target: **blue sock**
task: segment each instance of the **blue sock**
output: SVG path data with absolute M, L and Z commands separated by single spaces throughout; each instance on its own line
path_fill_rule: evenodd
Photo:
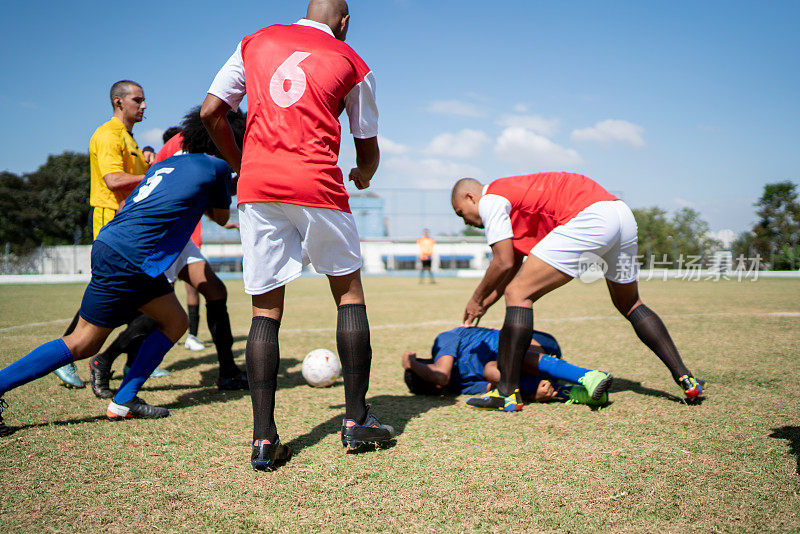
M 159 330 L 156 330 L 142 343 L 133 364 L 123 380 L 121 385 L 113 400 L 116 404 L 124 404 L 132 400 L 138 393 L 144 383 L 161 362 L 166 354 L 174 344 L 168 337 Z
M 39 378 L 65 365 L 73 362 L 73 357 L 63 340 L 59 338 L 39 346 L 25 356 L 0 371 L 0 397 L 8 391 Z
M 539 372 L 547 377 L 555 379 L 559 379 L 575 383 L 582 377 L 591 370 L 573 365 L 564 360 L 555 358 L 547 355 L 541 355 L 538 367 Z

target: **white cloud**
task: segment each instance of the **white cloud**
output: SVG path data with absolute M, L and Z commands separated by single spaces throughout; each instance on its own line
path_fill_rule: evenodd
M 526 129 L 543 136 L 549 137 L 555 134 L 559 123 L 559 119 L 548 119 L 538 115 L 524 114 L 518 115 L 505 115 L 496 122 L 506 128 L 517 127 Z
M 472 103 L 455 100 L 448 100 L 446 101 L 435 101 L 430 103 L 427 107 L 427 111 L 437 114 L 451 115 L 478 118 L 486 116 L 486 112 L 480 109 Z
M 438 158 L 427 158 L 419 159 L 402 156 L 388 159 L 383 166 L 383 170 L 387 175 L 388 180 L 394 185 L 402 183 L 403 187 L 415 187 L 424 189 L 439 188 L 450 188 L 456 180 L 465 177 L 481 176 L 481 170 L 473 165 L 450 161 Z
M 400 155 L 408 152 L 410 149 L 408 146 L 398 143 L 380 135 L 379 134 L 378 139 L 380 150 L 382 154 L 391 155 Z
M 532 167 L 558 169 L 573 167 L 581 164 L 583 160 L 577 151 L 560 146 L 549 139 L 530 130 L 517 126 L 505 128 L 498 139 L 494 149 L 495 154 L 499 159 L 513 163 Z
M 492 141 L 487 134 L 479 130 L 464 129 L 456 133 L 443 133 L 433 138 L 424 152 L 428 155 L 459 158 L 463 159 L 472 158 L 479 156 L 485 146 Z
M 138 139 L 140 146 L 143 147 L 148 145 L 153 146 L 162 145 L 162 138 L 164 131 L 163 129 L 155 128 L 146 131 L 136 136 Z
M 643 138 L 644 128 L 640 126 L 624 120 L 620 120 L 608 119 L 597 123 L 592 127 L 573 130 L 571 137 L 573 141 L 591 141 L 607 145 L 617 142 L 629 145 L 635 147 L 641 147 L 645 145 Z
M 686 207 L 691 208 L 695 208 L 696 204 L 693 202 L 679 197 L 675 197 L 674 199 L 673 197 L 673 202 L 682 208 Z
M 514 111 L 518 113 L 526 113 L 528 110 L 528 106 L 525 104 L 519 103 L 514 106 Z

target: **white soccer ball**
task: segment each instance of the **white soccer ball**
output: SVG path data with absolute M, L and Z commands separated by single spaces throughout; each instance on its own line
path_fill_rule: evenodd
M 319 388 L 331 386 L 341 375 L 341 365 L 338 356 L 329 350 L 320 348 L 312 351 L 306 355 L 302 364 L 302 376 L 310 386 Z

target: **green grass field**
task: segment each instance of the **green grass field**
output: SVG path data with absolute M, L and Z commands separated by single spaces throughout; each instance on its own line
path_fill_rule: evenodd
M 177 345 L 164 359 L 171 376 L 148 381 L 141 395 L 149 402 L 170 407 L 171 418 L 153 421 L 106 422 L 105 403 L 86 390 L 65 390 L 52 374 L 5 395 L 11 408 L 2 414 L 15 433 L 0 440 L 0 531 L 376 531 L 497 532 L 528 531 L 747 532 L 800 530 L 800 280 L 761 279 L 756 282 L 643 282 L 642 297 L 665 320 L 690 369 L 708 381 L 707 398 L 699 407 L 684 404 L 664 365 L 636 339 L 630 325 L 613 311 L 603 285 L 574 282 L 537 303 L 535 325 L 557 336 L 569 362 L 610 371 L 616 376 L 609 406 L 596 411 L 580 405 L 530 404 L 519 414 L 476 412 L 462 405 L 464 398 L 422 398 L 409 395 L 403 382 L 399 356 L 405 349 L 426 353 L 436 333 L 455 326 L 477 280 L 443 279 L 436 286 L 420 285 L 412 278 L 369 278 L 365 280 L 374 354 L 370 398 L 374 411 L 400 432 L 395 448 L 359 455 L 345 455 L 337 435 L 343 411 L 343 386 L 314 391 L 299 376 L 302 357 L 317 346 L 335 350 L 335 309 L 322 279 L 302 279 L 289 286 L 282 332 L 277 418 L 282 440 L 295 448 L 295 459 L 275 473 L 253 473 L 249 464 L 251 423 L 250 400 L 246 392 L 217 392 L 214 347 L 194 354 Z M 0 365 L 5 366 L 38 345 L 60 335 L 79 302 L 84 287 L 78 285 L 0 286 Z M 228 282 L 237 361 L 243 365 L 250 310 L 240 282 Z M 503 309 L 492 309 L 482 325 L 499 327 Z M 200 337 L 209 342 L 203 309 Z M 88 378 L 86 361 L 78 363 L 82 377 Z

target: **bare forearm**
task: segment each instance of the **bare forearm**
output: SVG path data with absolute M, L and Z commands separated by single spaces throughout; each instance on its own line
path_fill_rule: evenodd
M 445 373 L 436 369 L 429 365 L 419 362 L 414 359 L 410 361 L 411 370 L 424 380 L 430 382 L 441 385 L 446 385 L 449 380 L 449 376 Z
M 507 265 L 493 259 L 480 283 L 473 293 L 473 298 L 476 302 L 485 304 L 490 297 L 496 294 L 507 276 L 513 271 L 513 265 Z M 492 304 L 499 299 L 499 295 L 491 301 Z M 502 289 L 500 289 L 499 294 L 502 295 Z
M 201 119 L 211 138 L 223 157 L 237 174 L 240 172 L 242 155 L 241 150 L 236 142 L 233 131 L 227 119 L 227 114 L 230 109 L 228 105 L 216 96 L 208 94 L 201 108 Z
M 145 175 L 134 175 L 122 172 L 106 174 L 103 178 L 109 189 L 113 192 L 130 192 L 141 182 Z
M 365 179 L 371 180 L 377 171 L 380 159 L 379 153 L 377 153 L 373 156 L 368 158 L 366 157 L 357 157 L 356 162 L 357 167 Z

